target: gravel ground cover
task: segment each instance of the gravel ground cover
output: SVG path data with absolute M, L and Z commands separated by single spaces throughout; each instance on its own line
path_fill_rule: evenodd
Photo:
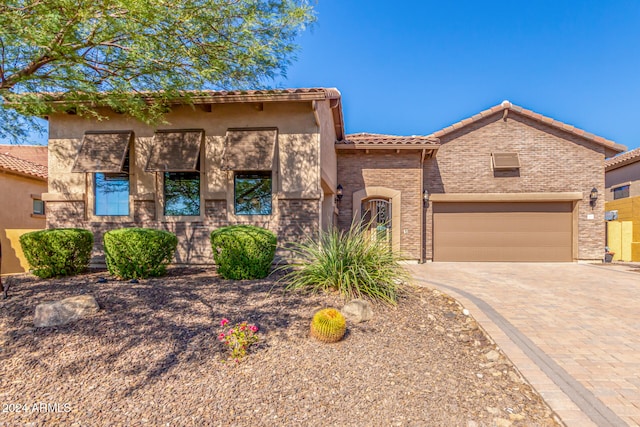
M 374 306 L 374 319 L 360 324 L 349 323 L 346 339 L 334 344 L 321 344 L 308 337 L 309 322 L 316 309 L 343 304 L 335 294 L 310 296 L 283 292 L 282 287 L 273 277 L 254 281 L 226 281 L 208 269 L 173 269 L 166 277 L 131 283 L 112 280 L 97 284 L 104 271 L 66 279 L 42 280 L 29 276 L 11 277 L 10 298 L 0 302 L 0 426 L 27 425 L 60 425 L 281 426 L 331 425 L 340 426 L 558 426 L 552 411 L 472 319 L 455 300 L 435 290 L 419 287 L 401 299 L 397 307 Z M 93 294 L 102 309 L 96 314 L 68 325 L 52 328 L 33 328 L 33 316 L 36 304 L 82 294 Z M 219 323 L 224 316 L 233 323 L 246 320 L 259 326 L 261 340 L 241 363 L 229 362 L 227 349 L 216 338 L 222 330 Z

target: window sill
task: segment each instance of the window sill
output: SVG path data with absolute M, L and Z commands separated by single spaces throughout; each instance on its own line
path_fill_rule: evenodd
M 199 216 L 162 216 L 159 220 L 160 222 L 171 223 L 179 223 L 177 222 L 187 223 L 204 222 L 205 217 L 201 215 Z
M 35 214 L 33 213 L 29 215 L 31 218 L 42 219 L 46 219 L 46 215 L 44 214 Z
M 102 216 L 96 215 L 92 215 L 89 217 L 89 221 L 94 223 L 98 222 L 103 223 L 103 222 L 118 223 L 130 223 L 134 222 L 134 218 L 130 215 L 124 216 L 106 215 Z

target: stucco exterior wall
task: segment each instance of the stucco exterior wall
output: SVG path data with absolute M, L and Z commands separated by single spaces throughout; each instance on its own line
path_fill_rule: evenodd
M 577 202 L 575 216 L 577 220 L 577 259 L 584 260 L 602 259 L 605 243 L 604 210 L 604 197 L 600 198 L 593 208 L 588 201 L 591 188 L 596 187 L 600 195 L 604 194 L 604 147 L 519 115 L 510 111 L 507 119 L 503 121 L 502 114 L 495 114 L 443 137 L 437 155 L 425 162 L 424 185 L 431 194 L 444 193 L 496 193 L 581 192 L 584 198 Z M 520 171 L 493 171 L 491 152 L 515 152 L 519 154 Z M 429 205 L 426 217 L 425 229 L 427 233 L 426 258 L 432 258 L 432 214 L 433 204 Z
M 34 216 L 32 194 L 40 194 L 47 191 L 47 185 L 45 181 L 25 177 L 4 172 L 0 172 L 0 199 L 2 203 L 2 209 L 0 209 L 0 243 L 2 250 L 2 262 L 0 269 L 1 274 L 18 273 L 28 271 L 28 265 L 24 259 L 18 239 L 22 233 L 39 229 L 44 229 L 46 225 L 44 216 Z
M 178 263 L 213 263 L 208 235 L 216 227 L 240 223 L 251 223 L 270 229 L 278 234 L 281 242 L 305 233 L 317 232 L 320 226 L 321 206 L 319 128 L 310 102 L 266 102 L 259 103 L 213 104 L 210 109 L 200 107 L 179 106 L 165 116 L 166 123 L 155 126 L 149 126 L 126 116 L 105 112 L 110 119 L 99 122 L 69 114 L 58 114 L 50 117 L 48 206 L 47 217 L 49 227 L 75 226 L 88 228 L 96 234 L 96 254 L 101 256 L 101 233 L 114 228 L 137 226 L 164 229 L 177 233 L 179 240 L 179 248 L 176 257 Z M 162 174 L 144 171 L 150 152 L 154 130 L 204 129 L 205 138 L 201 151 L 201 213 L 200 217 L 184 218 L 164 217 L 162 203 Z M 235 215 L 233 209 L 233 172 L 221 170 L 221 158 L 224 147 L 226 131 L 231 128 L 278 128 L 273 174 L 273 215 Z M 131 130 L 136 134 L 131 155 L 130 192 L 131 208 L 129 217 L 102 217 L 93 215 L 93 174 L 71 172 L 77 154 L 81 146 L 84 132 L 88 131 Z
M 338 183 L 337 166 L 337 157 L 335 147 L 335 143 L 337 139 L 330 104 L 327 100 L 326 102 L 316 102 L 315 107 L 316 120 L 320 130 L 319 134 L 320 162 L 320 183 L 323 195 L 323 199 L 321 221 L 323 230 L 328 230 L 334 225 L 335 193 Z
M 618 219 L 609 225 L 607 245 L 615 252 L 613 260 L 634 261 L 640 261 L 640 162 L 634 162 L 606 172 L 605 177 L 606 193 L 605 191 L 606 203 L 605 209 L 609 211 L 614 210 L 618 212 Z M 629 197 L 613 200 L 613 190 L 617 187 L 629 184 Z M 630 233 L 620 233 L 621 227 L 624 222 L 628 230 L 630 226 Z
M 613 201 L 613 188 L 625 185 L 629 185 L 629 197 L 635 197 L 640 196 L 640 162 L 635 162 L 606 172 L 605 177 L 605 185 L 606 189 L 605 194 L 605 201 Z

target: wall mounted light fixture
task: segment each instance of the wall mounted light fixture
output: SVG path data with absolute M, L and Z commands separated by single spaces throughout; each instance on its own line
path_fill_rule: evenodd
M 338 184 L 337 188 L 336 189 L 336 202 L 339 203 L 340 203 L 343 197 L 343 188 L 341 184 Z
M 596 188 L 595 187 L 591 190 L 590 195 L 590 203 L 592 207 L 594 207 L 597 201 L 598 197 L 598 192 Z
M 424 189 L 422 193 L 422 197 L 423 203 L 426 207 L 428 204 L 430 195 L 427 189 Z

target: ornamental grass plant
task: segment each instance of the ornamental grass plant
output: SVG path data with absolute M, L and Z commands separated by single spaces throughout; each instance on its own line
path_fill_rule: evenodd
M 355 223 L 347 230 L 333 229 L 321 232 L 318 240 L 309 238 L 301 243 L 292 243 L 290 248 L 297 260 L 288 265 L 294 268 L 281 279 L 287 282 L 286 290 L 303 290 L 312 292 L 329 291 L 338 291 L 345 300 L 356 298 L 363 298 L 395 305 L 403 284 L 409 282 L 410 275 L 399 263 L 401 259 L 400 255 L 392 251 L 389 240 L 377 238 L 375 233 L 370 233 L 366 224 Z

